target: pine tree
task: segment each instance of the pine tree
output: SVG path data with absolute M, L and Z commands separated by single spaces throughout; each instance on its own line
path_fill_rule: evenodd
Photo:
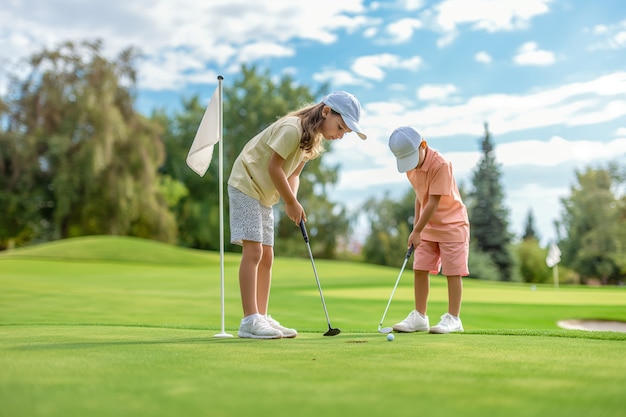
M 525 227 L 523 237 L 522 235 L 523 240 L 528 240 L 532 239 L 539 240 L 539 236 L 535 228 L 535 220 L 532 208 L 530 208 L 527 215 Z
M 495 159 L 495 153 L 487 123 L 485 123 L 485 132 L 481 144 L 483 155 L 473 176 L 473 190 L 470 194 L 469 211 L 471 230 L 471 239 L 474 240 L 479 250 L 488 254 L 497 267 L 501 275 L 501 280 L 506 281 L 511 280 L 512 258 L 509 251 L 511 236 L 508 230 L 508 210 L 503 203 L 504 195 L 500 180 L 501 175 L 499 167 Z

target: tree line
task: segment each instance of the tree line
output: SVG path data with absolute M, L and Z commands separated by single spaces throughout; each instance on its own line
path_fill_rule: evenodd
M 218 164 L 213 163 L 203 178 L 186 167 L 185 158 L 205 109 L 198 95 L 181 99 L 181 109 L 170 113 L 160 108 L 145 116 L 136 111 L 138 50 L 129 47 L 112 60 L 103 57 L 101 41 L 65 42 L 54 49 L 44 49 L 22 62 L 20 68 L 6 74 L 10 82 L 0 98 L 0 250 L 72 237 L 103 234 L 137 236 L 197 249 L 214 250 L 219 249 Z M 569 282 L 596 280 L 603 283 L 620 283 L 626 276 L 626 168 L 615 162 L 576 172 L 577 183 L 571 187 L 570 195 L 562 200 L 562 213 L 555 226 L 562 255 L 562 280 Z M 339 243 L 351 241 L 354 217 L 343 204 L 329 200 L 329 190 L 337 183 L 341 166 L 328 164 L 323 156 L 307 164 L 298 194 L 307 211 L 314 257 L 333 259 L 347 259 L 385 265 L 400 264 L 413 217 L 414 192 L 411 188 L 397 201 L 386 195 L 368 200 L 362 208 L 370 229 L 360 254 L 352 253 Z M 471 231 L 470 271 L 475 278 L 510 281 L 549 282 L 551 276 L 534 222 L 533 212 L 530 208 L 523 237 L 517 237 L 510 233 L 500 170 L 488 125 L 478 142 L 483 153 L 469 187 L 461 190 L 470 215 Z M 244 65 L 232 84 L 224 86 L 224 171 L 226 179 L 233 161 L 248 140 L 279 117 L 315 100 L 329 90 L 326 84 L 314 90 L 285 75 L 277 80 L 268 72 Z M 301 234 L 278 209 L 276 219 L 276 253 L 281 256 L 305 256 Z M 229 236 L 228 201 L 225 197 L 225 234 Z M 240 250 L 226 242 L 226 251 Z

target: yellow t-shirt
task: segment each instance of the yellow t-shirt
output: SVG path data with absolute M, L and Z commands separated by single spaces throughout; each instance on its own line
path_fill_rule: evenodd
M 270 207 L 279 201 L 280 196 L 269 174 L 268 168 L 271 155 L 276 151 L 285 161 L 283 169 L 288 178 L 304 159 L 304 154 L 300 146 L 300 142 L 303 132 L 299 116 L 289 116 L 278 120 L 254 137 L 246 144 L 234 163 L 228 182 L 232 186 L 247 195 L 258 200 L 262 205 Z

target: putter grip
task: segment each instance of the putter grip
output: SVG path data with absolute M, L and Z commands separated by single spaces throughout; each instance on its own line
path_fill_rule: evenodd
M 406 259 L 408 259 L 411 255 L 412 251 L 413 253 L 414 247 L 412 244 L 408 249 L 406 255 Z
M 309 241 L 309 239 L 303 219 L 302 218 L 299 225 L 304 239 L 307 244 Z

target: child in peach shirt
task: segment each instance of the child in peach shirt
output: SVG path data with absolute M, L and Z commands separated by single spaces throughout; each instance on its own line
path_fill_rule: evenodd
M 469 222 L 466 208 L 462 201 L 454 176 L 451 163 L 443 158 L 436 150 L 429 148 L 423 137 L 412 127 L 399 127 L 390 135 L 389 146 L 397 160 L 398 172 L 405 172 L 416 193 L 414 227 L 408 238 L 408 246 L 414 246 L 414 283 L 415 309 L 401 322 L 394 325 L 393 330 L 401 332 L 430 331 L 430 333 L 439 333 L 462 332 L 463 328 L 460 317 L 462 294 L 462 277 L 468 275 L 469 239 Z M 448 309 L 436 326 L 430 328 L 427 314 L 427 306 L 430 284 L 429 273 L 437 274 L 441 268 L 441 273 L 447 276 L 448 288 Z

